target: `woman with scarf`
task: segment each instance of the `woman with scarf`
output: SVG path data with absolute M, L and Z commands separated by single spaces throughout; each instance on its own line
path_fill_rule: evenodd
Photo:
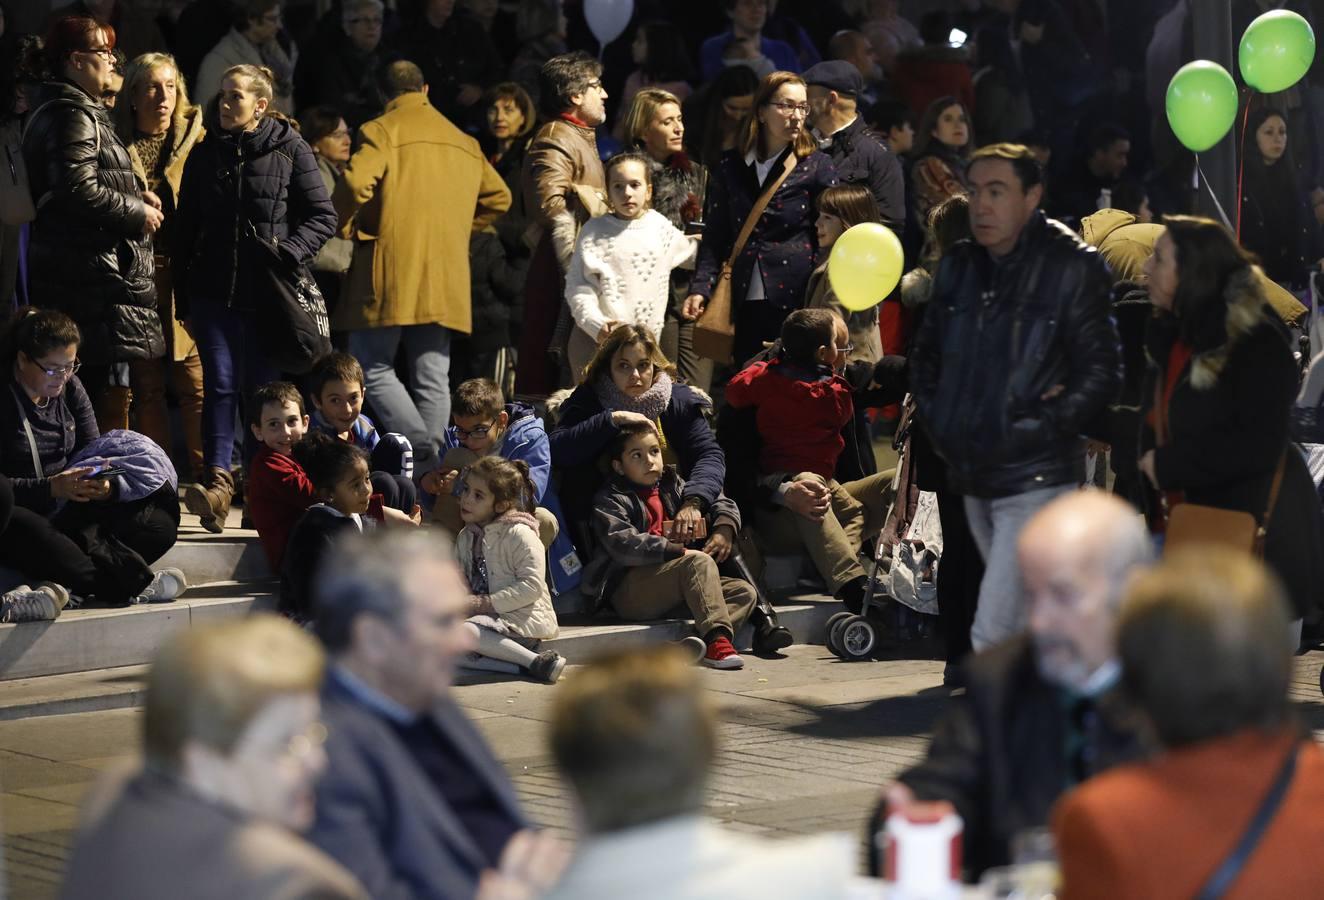
M 696 223 L 701 227 L 709 174 L 705 167 L 689 158 L 684 149 L 685 128 L 680 100 L 674 93 L 658 88 L 643 88 L 636 93 L 622 121 L 625 143 L 644 152 L 662 167 L 654 178 L 652 206 L 679 229 L 686 230 Z M 686 383 L 706 390 L 712 377 L 712 361 L 697 356 L 692 345 L 694 322 L 682 319 L 680 312 L 688 293 L 690 270 L 677 269 L 672 271 L 672 299 L 667 311 L 666 323 L 659 337 L 663 355 L 675 361 L 680 375 Z
M 592 558 L 588 525 L 595 495 L 606 479 L 601 459 L 626 423 L 647 421 L 655 427 L 662 446 L 664 462 L 675 465 L 685 484 L 671 534 L 681 543 L 699 539 L 706 511 L 722 493 L 726 470 L 725 457 L 710 426 L 711 400 L 705 393 L 675 380 L 675 369 L 647 330 L 623 324 L 605 338 L 585 371 L 585 379 L 557 409 L 548 411 L 557 421 L 549 436 L 553 466 L 560 479 L 559 491 L 581 559 Z M 770 607 L 761 599 L 750 619 L 755 623 L 756 647 L 772 649 L 789 645 L 791 635 L 779 626 Z
M 974 144 L 968 111 L 957 98 L 949 96 L 934 100 L 927 108 L 916 131 L 911 174 L 913 212 L 917 222 L 927 222 L 931 210 L 952 196 L 965 193 L 964 177 L 969 155 Z

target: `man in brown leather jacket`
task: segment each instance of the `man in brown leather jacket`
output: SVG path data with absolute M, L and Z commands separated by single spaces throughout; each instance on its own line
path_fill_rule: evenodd
M 547 122 L 538 130 L 528 150 L 523 171 L 524 195 L 532 207 L 528 210 L 531 223 L 525 239 L 534 249 L 526 290 L 525 314 L 519 356 L 519 383 L 521 392 L 548 393 L 557 387 L 568 328 L 557 328 L 563 310 L 563 281 L 581 225 L 593 216 L 606 212 L 605 178 L 596 143 L 595 129 L 605 121 L 606 92 L 601 83 L 602 65 L 586 53 L 578 52 L 551 58 L 540 71 L 541 97 Z

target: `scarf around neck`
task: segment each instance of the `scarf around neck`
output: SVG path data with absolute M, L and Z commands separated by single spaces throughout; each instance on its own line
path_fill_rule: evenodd
M 597 379 L 594 386 L 597 398 L 604 408 L 610 411 L 626 411 L 638 413 L 646 417 L 651 421 L 657 421 L 670 403 L 672 393 L 673 383 L 667 372 L 659 372 L 651 388 L 637 398 L 631 398 L 619 389 L 609 375 L 605 373 Z

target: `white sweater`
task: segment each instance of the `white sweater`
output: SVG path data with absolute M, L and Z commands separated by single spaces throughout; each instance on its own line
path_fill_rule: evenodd
M 697 238 L 685 235 L 656 210 L 649 210 L 636 220 L 624 220 L 610 214 L 592 219 L 582 227 L 566 279 L 566 298 L 577 326 L 595 340 L 603 326 L 610 321 L 646 327 L 656 336 L 660 334 L 670 295 L 670 274 L 673 269 L 693 262 L 697 252 Z

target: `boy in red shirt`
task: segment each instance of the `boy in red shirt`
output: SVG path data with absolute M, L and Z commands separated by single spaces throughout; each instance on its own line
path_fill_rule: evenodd
M 248 412 L 250 428 L 261 445 L 255 454 L 249 468 L 245 490 L 245 502 L 273 572 L 280 572 L 289 538 L 298 520 L 309 507 L 325 499 L 316 489 L 300 464 L 292 456 L 294 448 L 303 438 L 311 426 L 299 390 L 292 384 L 285 382 L 271 382 L 255 390 Z M 373 493 L 368 515 L 381 520 L 418 522 L 421 517 L 416 505 L 409 510 L 398 510 L 385 505 L 381 493 Z
M 829 590 L 854 612 L 860 612 L 868 578 L 858 561 L 868 516 L 881 522 L 883 478 L 874 476 L 843 486 L 832 477 L 845 444 L 842 431 L 854 415 L 850 384 L 836 372 L 850 350 L 847 326 L 836 313 L 826 309 L 803 309 L 792 312 L 783 323 L 780 355 L 772 361 L 754 363 L 734 376 L 725 389 L 726 402 L 733 408 L 754 407 L 761 444 L 759 456 L 760 481 L 775 493 L 775 507 L 754 511 L 761 542 L 772 552 L 807 552 Z

